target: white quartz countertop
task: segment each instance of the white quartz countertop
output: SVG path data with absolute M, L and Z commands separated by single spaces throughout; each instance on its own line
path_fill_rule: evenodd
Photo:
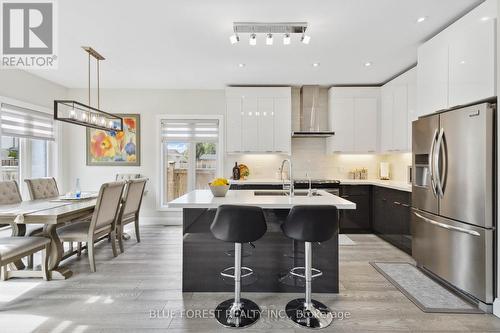
M 344 179 L 340 181 L 342 185 L 373 185 L 393 189 L 402 191 L 411 192 L 412 190 L 412 185 L 405 182 L 396 181 L 388 180 L 380 180 L 374 179 L 362 180 Z
M 284 196 L 261 195 L 257 196 L 254 194 L 255 190 L 229 190 L 225 197 L 214 197 L 210 190 L 194 190 L 168 203 L 169 208 L 216 208 L 221 205 L 227 204 L 236 205 L 242 205 L 257 206 L 268 209 L 289 209 L 297 205 L 331 205 L 335 206 L 339 209 L 356 209 L 356 204 L 344 199 L 321 190 L 316 191 L 320 196 L 296 196 L 292 197 Z M 266 191 L 257 191 L 261 193 Z M 272 193 L 277 191 L 268 191 Z
M 340 181 L 342 185 L 371 185 L 384 187 L 408 192 L 412 192 L 412 185 L 406 182 L 389 180 L 381 180 L 375 179 L 361 180 L 345 179 L 341 179 Z M 277 179 L 269 178 L 254 178 L 256 179 L 238 180 L 230 180 L 230 184 L 235 184 L 260 185 L 281 185 L 282 181 Z

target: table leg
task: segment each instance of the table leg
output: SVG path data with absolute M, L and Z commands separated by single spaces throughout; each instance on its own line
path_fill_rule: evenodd
M 25 224 L 21 224 L 13 223 L 11 227 L 13 237 L 18 237 L 25 236 L 26 230 L 26 226 Z M 11 269 L 20 270 L 26 269 L 24 263 L 20 260 L 10 264 Z
M 72 275 L 72 271 L 67 268 L 58 266 L 63 256 L 64 252 L 63 245 L 56 231 L 56 227 L 55 223 L 50 225 L 44 225 L 44 233 L 51 238 L 51 245 L 50 250 L 48 254 L 49 258 L 49 265 L 48 265 L 50 272 L 52 280 L 63 280 L 68 278 Z

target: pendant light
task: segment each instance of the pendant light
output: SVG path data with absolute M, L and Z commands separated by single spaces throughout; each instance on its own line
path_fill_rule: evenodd
M 54 100 L 54 119 L 57 120 L 87 127 L 100 129 L 108 131 L 123 131 L 123 119 L 117 115 L 100 110 L 100 61 L 105 60 L 106 59 L 91 47 L 82 47 L 88 54 L 88 105 L 82 103 L 74 100 Z M 91 75 L 91 61 L 93 57 L 96 61 L 97 67 L 97 108 L 91 106 L 91 87 L 90 83 Z

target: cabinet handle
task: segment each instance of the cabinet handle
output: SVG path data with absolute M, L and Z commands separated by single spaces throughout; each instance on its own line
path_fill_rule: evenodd
M 393 203 L 396 205 L 401 205 L 401 203 L 396 201 Z
M 349 195 L 343 195 L 340 197 L 345 198 L 349 198 Z
M 408 208 L 411 206 L 408 204 L 401 204 L 403 207 Z

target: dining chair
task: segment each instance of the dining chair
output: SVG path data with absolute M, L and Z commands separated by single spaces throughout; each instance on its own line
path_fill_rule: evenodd
M 50 239 L 45 237 L 5 237 L 0 239 L 0 264 L 1 272 L 0 277 L 2 281 L 4 281 L 10 278 L 10 272 L 7 268 L 8 264 L 13 263 L 20 260 L 24 257 L 28 256 L 40 251 L 42 252 L 42 258 L 41 269 L 43 280 L 50 280 L 50 272 L 48 266 L 48 253 L 50 249 Z
M 17 183 L 14 179 L 10 181 L 0 181 L 0 205 L 14 204 L 22 202 L 22 197 Z
M 60 196 L 56 180 L 52 177 L 45 177 L 43 178 L 38 178 L 26 179 L 24 180 L 27 185 L 29 192 L 31 200 L 35 200 L 52 198 Z
M 122 201 L 122 203 L 117 221 L 117 236 L 121 253 L 125 252 L 124 251 L 123 238 L 124 226 L 133 222 L 135 225 L 136 242 L 140 242 L 139 219 L 139 213 L 146 184 L 148 180 L 147 178 L 140 178 L 138 179 L 132 179 L 128 180 Z
M 117 257 L 116 244 L 116 222 L 119 212 L 123 191 L 125 186 L 125 182 L 111 182 L 103 184 L 100 189 L 98 196 L 96 200 L 96 205 L 90 223 L 87 221 L 79 221 L 57 229 L 57 232 L 62 242 L 71 242 L 86 243 L 90 266 L 92 272 L 96 271 L 94 250 L 94 242 L 107 235 L 111 240 L 113 256 Z M 78 254 L 80 255 L 81 251 L 81 247 L 79 244 Z

